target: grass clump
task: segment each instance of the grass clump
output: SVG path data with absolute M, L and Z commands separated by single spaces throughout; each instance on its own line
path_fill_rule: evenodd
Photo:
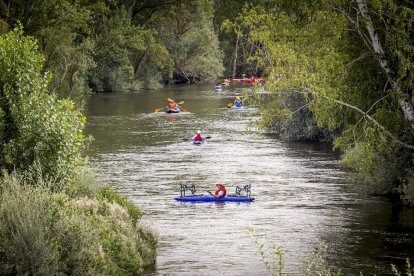
M 270 274 L 274 276 L 280 276 L 284 275 L 283 271 L 284 267 L 283 260 L 284 253 L 282 248 L 273 241 L 267 250 L 264 243 L 260 242 L 254 232 L 254 228 L 248 228 L 248 233 L 256 247 L 263 263 Z M 324 276 L 338 276 L 342 275 L 341 270 L 333 271 L 326 262 L 324 256 L 327 247 L 321 243 L 318 250 L 309 254 L 304 258 L 301 266 L 299 275 L 304 276 L 311 276 L 315 275 Z M 403 272 L 393 264 L 391 264 L 391 270 L 390 275 L 401 276 L 414 276 L 414 270 L 408 257 L 406 260 L 406 268 Z M 363 276 L 362 271 L 357 275 Z
M 38 274 L 47 275 L 65 274 L 86 275 L 96 274 L 105 275 L 138 275 L 142 273 L 145 266 L 152 264 L 155 260 L 157 245 L 157 236 L 147 227 L 136 222 L 140 218 L 135 214 L 141 214 L 138 208 L 132 213 L 136 216 L 131 217 L 132 206 L 125 208 L 120 204 L 127 204 L 122 201 L 123 197 L 113 195 L 111 201 L 100 195 L 116 193 L 97 189 L 96 197 L 73 197 L 63 192 L 50 192 L 50 183 L 44 183 L 40 185 L 27 185 L 16 174 L 3 178 L 0 205 L 0 274 L 5 275 L 25 274 L 34 275 Z

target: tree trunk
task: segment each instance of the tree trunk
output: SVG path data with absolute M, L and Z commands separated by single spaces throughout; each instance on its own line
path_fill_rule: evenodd
M 235 78 L 236 74 L 237 63 L 238 53 L 238 48 L 240 33 L 240 27 L 237 33 L 236 43 L 233 56 L 232 65 L 232 78 Z
M 403 113 L 405 118 L 408 122 L 414 131 L 414 107 L 411 95 L 405 91 L 402 91 L 401 87 L 398 82 L 394 71 L 390 68 L 389 63 L 385 56 L 385 53 L 381 44 L 381 42 L 377 32 L 373 25 L 372 19 L 367 13 L 367 5 L 365 0 L 356 0 L 357 5 L 360 13 L 365 19 L 366 28 L 368 32 L 370 39 L 369 43 L 375 56 L 378 61 L 388 80 L 393 90 L 398 93 L 402 93 L 408 96 L 407 99 L 402 99 L 398 102 Z
M 136 63 L 135 62 L 134 69 L 134 78 L 137 79 L 138 77 L 138 71 L 140 67 L 140 66 L 147 54 L 148 50 L 147 48 Z

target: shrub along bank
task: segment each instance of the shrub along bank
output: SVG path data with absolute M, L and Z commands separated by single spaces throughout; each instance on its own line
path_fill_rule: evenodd
M 47 88 L 51 79 L 48 73 L 42 73 L 44 59 L 37 49 L 37 42 L 32 38 L 24 36 L 22 29 L 18 28 L 0 38 L 0 137 L 0 274 L 5 275 L 27 274 L 32 275 L 49 275 L 64 274 L 87 275 L 97 274 L 110 275 L 132 275 L 141 274 L 144 267 L 155 261 L 157 246 L 157 237 L 150 229 L 140 224 L 142 212 L 124 197 L 110 189 L 98 186 L 87 171 L 82 152 L 88 139 L 83 134 L 85 119 L 75 108 L 71 100 L 58 100 L 55 95 L 49 94 Z

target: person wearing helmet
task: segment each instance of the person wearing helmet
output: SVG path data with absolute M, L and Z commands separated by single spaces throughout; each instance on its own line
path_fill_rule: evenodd
M 240 97 L 237 96 L 235 101 L 234 102 L 234 107 L 239 108 L 243 107 L 242 106 L 242 102 L 240 98 Z
M 203 140 L 203 138 L 201 136 L 201 131 L 199 130 L 198 129 L 196 133 L 198 133 L 194 136 L 193 141 L 198 142 L 202 142 Z

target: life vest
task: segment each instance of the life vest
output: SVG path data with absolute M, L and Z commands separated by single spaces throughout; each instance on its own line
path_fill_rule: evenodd
M 193 140 L 196 141 L 203 141 L 203 139 L 200 134 L 196 134 L 196 135 Z
M 172 111 L 173 110 L 177 107 L 176 106 L 175 102 L 171 102 L 169 105 L 169 107 Z
M 222 185 L 218 186 L 220 187 L 215 191 L 215 196 L 218 197 L 225 197 L 226 195 L 226 188 Z M 221 196 L 219 196 L 219 194 L 222 190 L 223 192 Z
M 241 107 L 242 105 L 242 104 L 241 100 L 236 100 L 234 103 L 236 107 Z

